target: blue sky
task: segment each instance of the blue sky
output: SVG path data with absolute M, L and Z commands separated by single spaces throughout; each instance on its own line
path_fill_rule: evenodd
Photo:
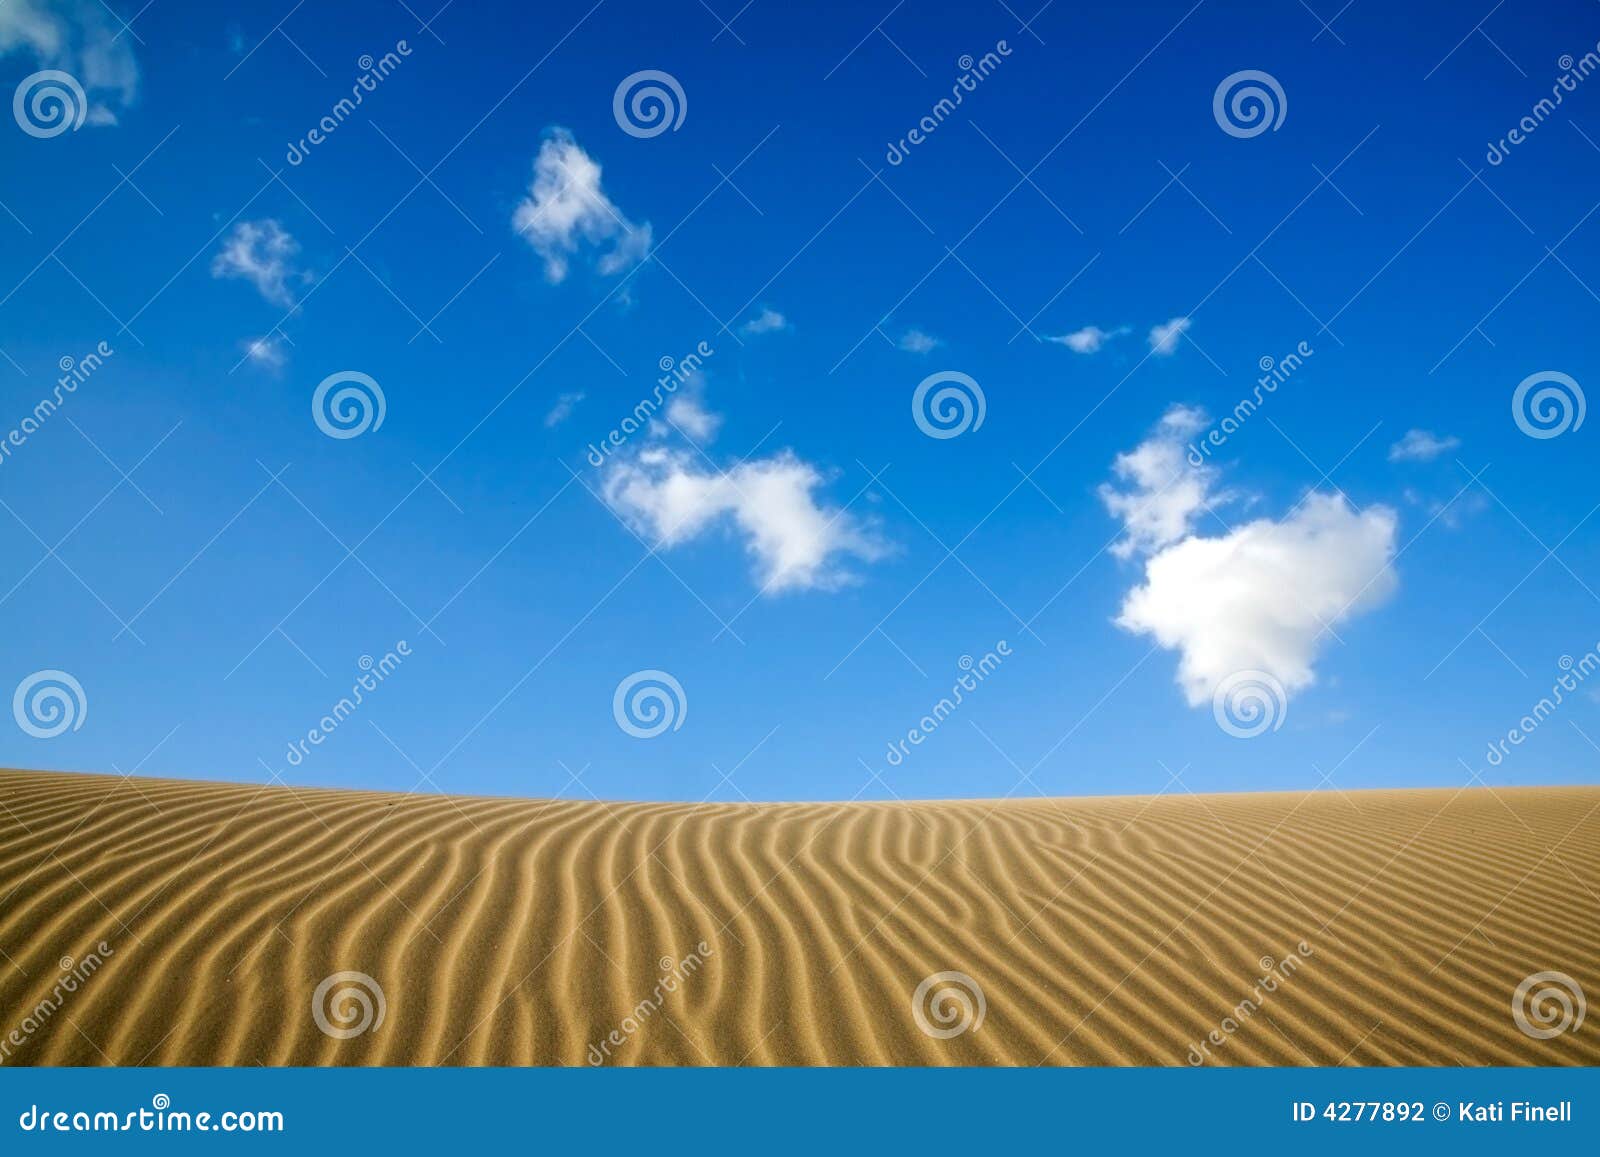
M 41 671 L 71 674 L 75 729 L 0 727 L 0 765 L 407 790 L 701 800 L 1049 795 L 1594 781 L 1600 678 L 1574 692 L 1492 766 L 1486 753 L 1600 643 L 1600 543 L 1592 424 L 1536 439 L 1512 417 L 1518 383 L 1546 371 L 1597 381 L 1600 79 L 1578 80 L 1548 112 L 1532 111 L 1600 40 L 1600 12 L 1585 2 L 1510 7 L 1153 4 L 1131 11 L 977 5 L 564 4 L 310 6 L 3 2 L 0 79 L 10 92 L 44 69 L 68 73 L 82 90 L 80 128 L 8 120 L 0 134 L 0 432 L 20 431 L 69 358 L 114 351 L 0 459 L 0 683 L 8 692 Z M 1310 352 L 1200 469 L 1182 465 L 1146 489 L 1117 456 L 1198 438 L 1302 342 Z M 929 437 L 912 417 L 918 384 L 943 372 L 966 374 L 983 395 L 983 422 L 954 437 Z M 312 417 L 318 383 L 347 370 L 378 383 L 382 425 L 331 438 Z M 638 739 L 613 714 L 617 686 L 641 670 L 671 674 L 677 727 Z M 1210 689 L 1240 666 L 1269 677 L 1271 728 L 1245 739 L 1219 725 Z M 1222 126 L 1212 100 L 1225 77 L 1266 72 L 1282 93 L 1277 127 Z M 613 103 L 623 79 L 648 69 L 671 76 L 682 121 L 624 129 Z M 701 342 L 709 352 L 664 410 L 597 468 L 588 454 Z M 401 639 L 410 652 L 334 731 L 293 763 L 287 752 Z M 964 669 L 1004 643 L 1007 652 L 935 729 L 920 727 Z M 389 52 L 386 74 L 293 164 L 287 156 Z M 1168 522 L 1128 539 L 1111 492 Z M 1490 164 L 1487 151 L 1530 115 L 1534 126 Z M 958 108 L 935 108 L 990 53 Z M 925 116 L 935 127 L 888 161 Z M 1124 602 L 1153 582 L 1141 619 Z M 932 732 L 890 760 L 911 728 Z

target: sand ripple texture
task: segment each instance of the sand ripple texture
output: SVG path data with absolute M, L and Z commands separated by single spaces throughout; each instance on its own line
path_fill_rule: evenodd
M 1518 788 L 905 803 L 731 805 L 635 804 L 406 795 L 52 773 L 0 771 L 0 1064 L 103 1065 L 1188 1065 L 1600 1064 L 1600 1012 L 1585 1007 L 1600 991 L 1600 787 Z

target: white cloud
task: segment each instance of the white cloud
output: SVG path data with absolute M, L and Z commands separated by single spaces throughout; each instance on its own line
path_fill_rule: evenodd
M 258 221 L 241 221 L 235 227 L 211 262 L 211 273 L 214 278 L 236 278 L 250 281 L 269 302 L 285 306 L 295 304 L 289 285 L 290 280 L 309 280 L 309 276 L 294 267 L 294 259 L 299 251 L 299 243 L 272 218 Z
M 930 352 L 941 344 L 939 340 L 918 329 L 913 328 L 908 330 L 902 335 L 897 344 L 899 349 L 906 352 L 921 354 Z
M 1431 523 L 1435 521 L 1450 530 L 1460 529 L 1468 519 L 1484 512 L 1489 506 L 1489 499 L 1480 492 L 1465 493 L 1460 491 L 1447 501 L 1442 501 L 1422 494 L 1409 487 L 1403 492 L 1406 501 L 1425 510 Z
M 1116 462 L 1119 475 L 1136 482 L 1135 494 L 1104 491 L 1108 507 L 1128 524 L 1129 542 L 1146 555 L 1144 582 L 1128 593 L 1116 621 L 1124 630 L 1153 637 L 1160 646 L 1180 653 L 1177 680 L 1191 706 L 1206 702 L 1222 680 L 1241 671 L 1263 671 L 1275 677 L 1290 694 L 1311 685 L 1324 631 L 1383 602 L 1399 585 L 1393 566 L 1397 520 L 1393 510 L 1379 505 L 1357 512 L 1340 494 L 1311 493 L 1283 519 L 1260 518 L 1213 538 L 1194 533 L 1191 525 L 1196 513 L 1220 502 L 1214 471 L 1191 470 L 1192 477 L 1162 489 L 1183 440 L 1204 415 L 1180 408 L 1170 411 L 1155 436 Z M 1134 504 L 1139 495 L 1153 503 L 1159 514 Z
M 544 416 L 544 424 L 546 428 L 554 428 L 566 420 L 580 402 L 581 403 L 587 395 L 581 391 L 561 393 Z
M 1153 355 L 1166 357 L 1175 353 L 1182 335 L 1191 328 L 1191 319 L 1186 316 L 1175 316 L 1165 323 L 1153 326 L 1147 338 Z
M 1094 325 L 1090 325 L 1070 333 L 1043 337 L 1046 341 L 1065 345 L 1075 352 L 1082 354 L 1091 354 L 1099 351 L 1108 340 L 1127 334 L 1130 330 L 1126 326 L 1111 330 L 1106 330 Z
M 814 493 L 826 481 L 818 469 L 787 450 L 767 458 L 742 461 L 725 473 L 699 466 L 695 453 L 653 445 L 631 459 L 617 462 L 609 469 L 602 488 L 607 502 L 640 534 L 666 550 L 687 543 L 720 525 L 730 526 L 743 537 L 763 594 L 806 589 L 836 589 L 854 579 L 844 562 L 848 556 L 871 562 L 887 554 L 887 549 L 868 524 L 848 513 L 820 502 Z
M 246 358 L 255 365 L 272 370 L 280 369 L 286 364 L 287 356 L 283 348 L 284 342 L 274 334 L 246 340 L 242 345 Z
M 1123 491 L 1108 483 L 1100 487 L 1100 496 L 1110 512 L 1125 522 L 1126 536 L 1110 549 L 1115 556 L 1125 558 L 1138 551 L 1146 552 L 1166 546 L 1190 534 L 1196 518 L 1227 496 L 1213 492 L 1217 471 L 1210 465 L 1195 467 L 1187 460 L 1185 444 L 1189 436 L 1205 428 L 1209 420 L 1203 409 L 1173 405 L 1162 418 L 1154 433 L 1137 447 L 1116 457 L 1113 469 L 1118 478 L 1132 487 Z
M 724 472 L 714 466 L 704 452 L 655 442 L 630 457 L 613 460 L 601 486 L 606 502 L 640 534 L 664 549 L 684 544 L 717 527 L 729 527 L 743 536 L 764 594 L 803 589 L 836 589 L 854 578 L 844 561 L 849 557 L 870 562 L 885 556 L 889 549 L 867 521 L 818 500 L 814 493 L 827 481 L 820 470 L 788 450 L 763 459 L 745 459 Z M 713 439 L 723 417 L 705 408 L 703 379 L 695 377 L 672 400 L 664 412 L 667 422 L 653 421 L 650 434 L 657 440 L 676 434 L 701 446 Z
M 1180 652 L 1178 680 L 1191 706 L 1207 701 L 1222 678 L 1244 670 L 1264 671 L 1276 677 L 1290 694 L 1314 683 L 1313 665 L 1325 630 L 1384 601 L 1399 583 L 1393 569 L 1396 523 L 1393 511 L 1377 505 L 1357 514 L 1340 495 L 1313 493 L 1284 520 L 1259 519 L 1218 538 L 1190 537 L 1160 551 L 1146 562 L 1145 583 L 1129 593 L 1116 622 L 1126 630 L 1153 636 L 1161 646 Z
M 41 66 L 68 72 L 82 85 L 89 100 L 85 123 L 92 125 L 117 124 L 117 109 L 126 107 L 136 98 L 140 75 L 128 34 L 123 33 L 99 0 L 5 0 L 0 5 L 0 57 L 19 50 L 32 56 Z
M 756 335 L 792 329 L 791 325 L 782 313 L 769 307 L 763 306 L 760 314 L 743 325 L 740 331 L 748 335 Z
M 1412 461 L 1421 462 L 1431 461 L 1460 445 L 1460 439 L 1454 436 L 1440 437 L 1429 430 L 1411 429 L 1397 442 L 1390 446 L 1387 459 L 1392 462 Z
M 710 410 L 705 403 L 706 377 L 697 370 L 691 370 L 683 376 L 673 396 L 661 411 L 661 416 L 650 420 L 649 435 L 655 439 L 669 438 L 676 433 L 694 444 L 705 445 L 713 441 L 723 421 L 722 416 Z
M 517 205 L 512 220 L 515 231 L 524 237 L 544 261 L 547 281 L 558 284 L 567 277 L 571 258 L 578 253 L 580 242 L 598 248 L 606 246 L 596 265 L 602 275 L 618 274 L 646 258 L 653 240 L 650 224 L 633 225 L 601 189 L 602 168 L 563 130 L 554 130 L 541 145 L 534 164 L 534 176 L 527 197 Z
M 710 442 L 714 437 L 722 422 L 721 416 L 708 410 L 704 404 L 703 389 L 697 379 L 693 379 L 670 400 L 664 412 L 666 423 L 694 442 L 702 444 Z M 664 436 L 666 430 L 656 430 L 657 436 Z

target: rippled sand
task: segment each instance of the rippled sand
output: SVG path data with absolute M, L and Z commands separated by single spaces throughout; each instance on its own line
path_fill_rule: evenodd
M 687 806 L 401 795 L 47 773 L 0 773 L 0 1064 L 1160 1064 L 1600 1064 L 1600 1015 L 1543 1040 L 1519 1028 L 1512 1001 L 1524 979 L 1542 972 L 1521 1004 L 1531 1030 L 1559 1029 L 1570 982 L 1600 997 L 1600 788 L 1477 789 L 951 802 Z

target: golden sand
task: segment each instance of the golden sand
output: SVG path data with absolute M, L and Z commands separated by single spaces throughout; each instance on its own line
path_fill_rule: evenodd
M 1600 1015 L 1541 1040 L 1518 1025 L 1511 1004 L 1525 977 L 1555 971 L 1600 997 L 1600 787 L 1425 790 L 952 802 L 687 806 L 405 795 L 49 773 L 0 772 L 0 1064 L 1041 1064 L 1600 1064 Z M 1563 1018 L 1540 980 L 1524 1000 L 1527 1024 L 1540 1032 Z

